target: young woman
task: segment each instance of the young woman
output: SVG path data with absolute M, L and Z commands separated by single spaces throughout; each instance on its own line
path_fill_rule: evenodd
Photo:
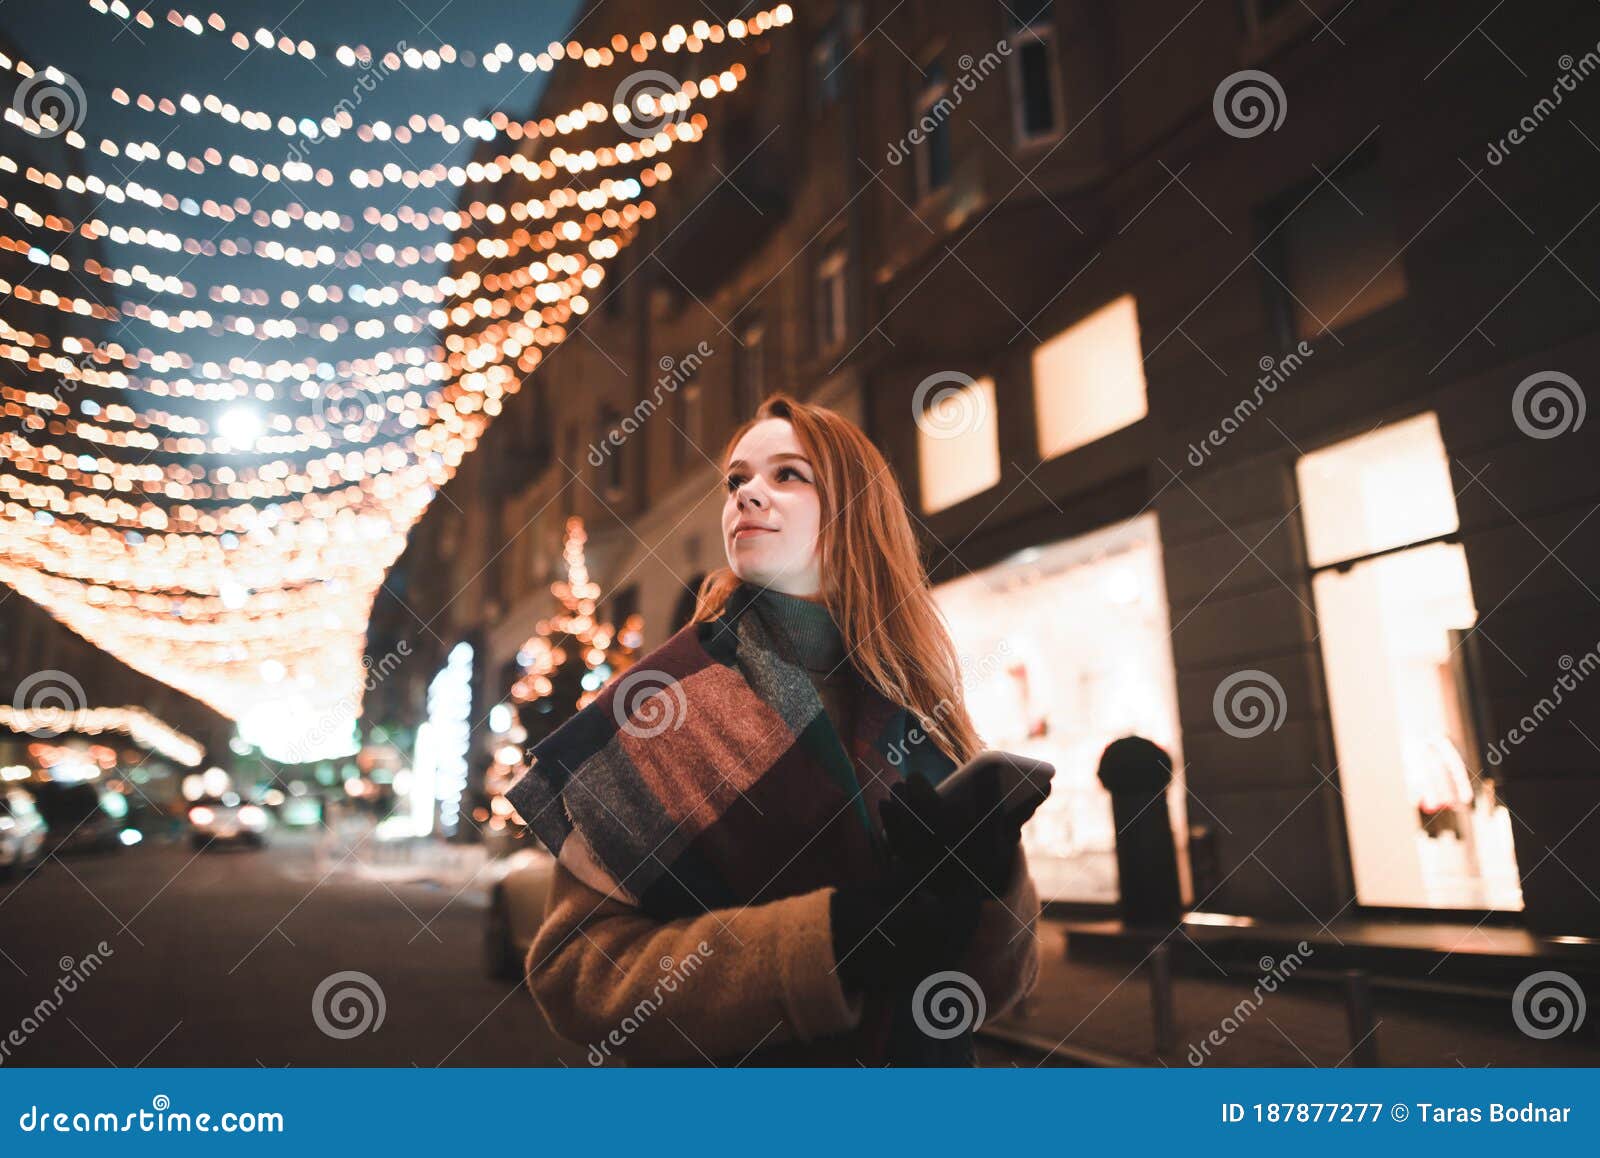
M 1036 981 L 1038 901 L 1019 842 L 1019 821 L 1004 822 L 994 808 L 965 816 L 932 787 L 981 748 L 962 698 L 956 653 L 931 597 L 903 498 L 884 458 L 860 429 L 833 411 L 776 395 L 735 435 L 724 456 L 726 492 L 722 528 L 728 567 L 706 578 L 693 622 L 608 685 L 597 699 L 533 751 L 530 770 L 509 793 L 519 813 L 559 858 L 546 916 L 527 960 L 530 989 L 558 1034 L 589 1047 L 589 1060 L 679 1064 L 973 1064 L 972 1028 L 1014 1006 Z

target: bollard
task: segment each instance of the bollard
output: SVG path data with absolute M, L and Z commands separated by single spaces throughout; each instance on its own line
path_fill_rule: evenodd
M 1347 1060 L 1347 1064 L 1363 1067 L 1379 1066 L 1377 1034 L 1368 973 L 1355 969 L 1343 972 L 1347 1023 L 1351 1047 Z
M 1168 946 L 1163 942 L 1152 951 L 1149 962 L 1149 980 L 1156 1055 L 1159 1059 L 1168 1056 L 1174 1048 L 1175 1022 L 1172 983 L 1171 954 Z

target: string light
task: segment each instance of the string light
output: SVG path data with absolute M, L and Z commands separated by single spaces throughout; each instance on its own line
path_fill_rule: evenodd
M 375 188 L 398 183 L 410 188 L 431 188 L 442 183 L 460 187 L 498 181 L 512 173 L 531 179 L 555 177 L 561 167 L 572 173 L 628 163 L 667 151 L 675 140 L 697 140 L 699 131 L 695 123 L 667 119 L 651 137 L 573 153 L 557 145 L 544 160 L 533 160 L 521 152 L 503 153 L 486 160 L 447 166 L 441 161 L 425 169 L 410 169 L 392 162 L 378 168 L 350 170 L 349 182 L 358 188 Z M 279 163 L 230 152 L 226 157 L 216 147 L 208 147 L 202 154 L 190 155 L 171 148 L 163 155 L 160 147 L 149 141 L 118 142 L 101 137 L 97 152 L 106 156 L 143 162 L 162 161 L 170 168 L 198 175 L 220 168 L 271 183 L 314 183 L 328 188 L 336 182 L 332 171 L 290 157 Z M 682 91 L 661 96 L 643 93 L 636 114 L 652 118 L 686 112 L 696 92 L 702 100 L 736 90 L 743 67 L 700 80 L 682 82 Z M 6 106 L 0 117 L 31 135 L 58 137 L 75 150 L 89 151 L 89 143 L 76 129 L 63 132 L 50 116 L 39 121 L 13 106 Z M 633 115 L 625 105 L 618 104 L 611 112 L 620 125 L 630 123 Z
M 482 195 L 453 208 L 373 205 L 345 212 L 299 202 L 273 210 L 244 198 L 200 200 L 131 180 L 50 171 L 0 152 L 0 169 L 48 191 L 279 232 L 283 236 L 214 238 L 105 220 L 92 205 L 79 221 L 15 200 L 0 204 L 29 229 L 188 256 L 193 281 L 144 266 L 69 255 L 0 233 L 0 246 L 25 258 L 50 287 L 20 273 L 0 285 L 20 314 L 0 317 L 0 360 L 26 377 L 0 384 L 0 579 L 103 648 L 234 718 L 268 757 L 307 759 L 306 736 L 348 744 L 361 701 L 363 646 L 372 599 L 410 530 L 512 396 L 587 310 L 611 263 L 656 213 L 650 192 L 674 175 L 663 154 L 703 139 L 707 119 L 694 105 L 734 91 L 747 75 L 737 62 L 721 72 L 608 108 L 592 101 L 552 117 L 518 121 L 498 112 L 452 125 L 438 115 L 356 125 L 346 111 L 314 122 L 245 109 L 210 95 L 165 100 L 116 88 L 113 98 L 151 113 L 203 115 L 296 139 L 281 162 L 210 147 L 193 155 L 140 140 L 90 142 L 38 110 L 10 109 L 4 120 L 24 133 L 49 133 L 80 153 L 160 162 L 191 175 L 225 168 L 242 176 L 331 185 L 338 179 L 302 159 L 298 143 L 343 136 L 403 142 L 426 130 L 446 140 L 504 138 L 518 147 L 456 166 L 353 168 L 348 178 L 356 187 L 513 186 L 516 195 Z M 547 58 L 593 67 L 747 37 L 790 22 L 787 4 L 749 20 L 614 39 L 609 48 L 552 44 Z M 319 272 L 444 263 L 442 275 L 260 289 L 217 276 L 233 257 L 257 257 Z M 466 62 L 454 49 L 393 51 L 376 62 L 368 50 L 334 45 L 328 55 L 342 64 L 394 68 Z M 381 347 L 338 359 L 272 356 L 273 342 L 370 342 Z M 450 242 L 328 244 L 363 223 L 370 233 L 449 229 Z M 100 305 L 66 282 L 143 290 L 151 300 Z M 169 13 L 168 21 L 195 34 L 228 31 L 221 17 Z M 558 140 L 614 123 L 626 138 L 575 148 Z M 316 59 L 321 48 L 269 34 L 245 42 Z M 582 605 L 590 597 L 580 552 L 566 591 Z M 91 0 L 95 9 L 151 27 L 154 16 Z M 244 354 L 193 341 L 199 334 L 253 343 Z M 96 337 L 73 319 L 120 325 L 124 332 Z M 518 58 L 502 45 L 482 65 L 492 72 Z M 590 607 L 588 656 L 606 650 Z M 0 55 L 0 64 L 26 78 L 32 65 Z M 143 342 L 137 326 L 185 340 Z M 475 221 L 503 228 L 475 237 Z
M 112 731 L 127 735 L 148 751 L 155 752 L 187 767 L 197 767 L 203 759 L 204 749 L 200 743 L 137 706 L 71 709 L 24 709 L 0 702 L 0 725 L 20 734 L 46 730 L 56 733 L 99 735 Z
M 517 50 L 504 42 L 481 54 L 443 43 L 436 49 L 419 50 L 402 44 L 377 60 L 368 46 L 343 44 L 319 48 L 311 42 L 260 28 L 251 33 L 235 29 L 225 41 L 246 55 L 261 49 L 307 60 L 330 59 L 347 68 L 435 70 L 446 64 L 481 68 L 493 74 L 514 64 L 524 72 L 550 71 L 560 60 L 580 60 L 590 68 L 606 67 L 623 58 L 642 64 L 652 52 L 701 51 L 706 44 L 719 44 L 726 40 L 742 40 L 786 25 L 793 20 L 792 8 L 785 2 L 747 18 L 715 23 L 697 19 L 689 28 L 677 23 L 658 37 L 649 31 L 632 40 L 618 33 L 605 45 L 587 46 L 578 41 L 552 42 L 541 51 Z M 168 9 L 166 23 L 199 37 L 228 33 L 225 17 L 214 11 L 202 15 Z M 92 10 L 152 29 L 157 19 L 147 10 L 132 12 L 122 0 L 87 0 Z

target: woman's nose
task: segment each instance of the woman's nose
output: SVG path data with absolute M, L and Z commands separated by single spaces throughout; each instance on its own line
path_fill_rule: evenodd
M 763 505 L 764 500 L 748 483 L 739 488 L 737 499 L 738 506 L 742 509 L 747 504 L 758 509 Z

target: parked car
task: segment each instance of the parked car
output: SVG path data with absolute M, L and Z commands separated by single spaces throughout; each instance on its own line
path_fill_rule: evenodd
M 487 975 L 495 980 L 514 981 L 523 978 L 526 957 L 542 920 L 556 865 L 555 858 L 542 849 L 524 848 L 490 864 L 487 871 L 491 874 L 484 938 L 484 961 Z
M 192 845 L 199 850 L 215 843 L 239 843 L 258 848 L 264 846 L 268 820 L 266 811 L 260 806 L 231 795 L 227 797 L 203 799 L 194 803 L 189 809 L 187 815 Z
M 21 788 L 13 787 L 0 790 L 0 878 L 26 868 L 36 861 L 42 853 L 48 827 L 40 815 L 32 797 Z
M 47 781 L 28 785 L 40 815 L 48 826 L 45 845 L 51 852 L 62 853 L 119 849 L 124 846 L 122 822 L 103 807 L 99 788 L 94 783 Z

